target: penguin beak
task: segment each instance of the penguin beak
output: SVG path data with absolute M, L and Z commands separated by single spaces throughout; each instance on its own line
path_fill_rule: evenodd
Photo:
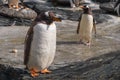
M 53 17 L 53 21 L 61 22 L 62 21 L 61 18 Z
M 80 6 L 81 9 L 89 9 L 89 6 L 87 5 L 83 6 Z
M 61 22 L 62 20 L 62 16 L 57 14 L 52 13 L 54 12 L 49 12 L 49 14 L 52 20 L 54 21 Z
M 80 6 L 81 9 L 85 8 L 83 7 L 85 6 Z
M 53 21 L 61 22 L 63 18 L 61 17 L 63 16 L 57 14 L 53 17 Z

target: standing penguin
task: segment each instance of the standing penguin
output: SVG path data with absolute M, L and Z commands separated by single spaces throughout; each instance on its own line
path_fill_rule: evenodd
M 38 15 L 34 21 L 31 27 L 30 27 L 26 36 L 25 42 L 24 59 L 24 64 L 25 64 L 27 69 L 30 70 L 31 76 L 34 77 L 38 76 L 40 72 L 41 73 L 50 73 L 50 71 L 46 69 L 51 65 L 51 64 L 53 61 L 55 55 L 56 47 L 56 26 L 54 22 L 55 21 L 61 21 L 61 19 L 56 16 L 53 12 L 47 11 L 49 12 L 43 12 Z
M 79 22 L 77 29 L 77 34 L 81 35 L 80 36 L 80 42 L 85 44 L 86 45 L 90 45 L 91 43 L 92 35 L 92 31 L 94 28 L 95 32 L 96 35 L 96 27 L 94 19 L 92 15 L 92 11 L 90 7 L 86 5 L 85 5 L 81 7 L 83 9 L 83 13 L 80 15 Z

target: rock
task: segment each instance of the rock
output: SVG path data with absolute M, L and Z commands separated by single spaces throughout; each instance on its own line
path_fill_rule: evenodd
M 21 80 L 20 77 L 21 79 L 22 75 L 29 74 L 26 70 L 12 67 L 12 66 L 4 64 L 0 64 L 0 74 L 1 72 L 0 76 L 0 80 Z
M 0 80 L 8 80 L 7 76 L 2 72 L 0 72 Z
M 0 26 L 11 26 L 15 25 L 19 26 L 23 25 L 26 26 L 30 26 L 30 25 L 32 21 L 33 20 L 26 19 L 14 18 L 3 16 L 0 15 Z
M 19 51 L 17 49 L 13 49 L 9 52 L 13 53 L 17 53 Z
M 70 63 L 66 66 L 62 67 L 57 68 L 59 69 L 52 70 L 54 71 L 50 74 L 40 74 L 40 76 L 34 78 L 30 77 L 29 72 L 23 69 L 17 68 L 12 67 L 12 66 L 0 64 L 0 80 L 8 80 L 6 79 L 11 80 L 58 80 L 56 79 L 64 80 L 62 79 L 67 80 L 77 80 L 75 79 L 82 80 L 80 79 L 85 80 L 119 80 L 120 78 L 120 62 L 119 64 L 120 58 L 120 51 L 115 51 L 117 52 L 113 52 L 106 54 L 102 55 L 98 57 L 94 57 L 85 61 L 81 62 L 76 62 Z
M 17 11 L 18 10 L 13 9 L 9 9 L 7 5 L 3 6 L 0 6 L 0 14 L 4 16 L 14 17 L 21 18 L 29 19 L 33 19 L 37 16 L 36 12 L 28 8 L 23 8 L 22 10 L 22 8 Z
M 69 8 L 65 9 L 67 8 L 55 7 L 50 4 L 44 3 L 45 4 L 42 3 L 28 2 L 23 3 L 26 4 L 24 5 L 32 9 L 38 13 L 42 12 L 43 11 L 49 11 L 47 10 L 52 11 L 60 15 L 62 15 L 63 19 L 65 20 L 69 20 L 78 21 L 80 15 L 82 11 L 80 10 L 73 10 L 70 8 Z M 95 19 L 97 23 L 101 23 L 108 20 L 108 19 L 112 19 L 108 16 L 110 15 L 99 14 L 102 13 L 103 13 L 103 11 L 98 9 L 94 10 L 93 11 L 93 12 Z
M 0 5 L 3 5 L 3 0 L 0 0 Z
M 120 1 L 119 0 L 114 2 L 109 2 L 100 4 L 100 8 L 105 11 L 110 12 L 117 13 L 118 16 L 120 16 Z
M 118 1 L 116 0 L 93 0 L 91 1 L 102 3 L 104 3 L 112 1 Z
M 71 7 L 69 6 L 74 7 L 78 7 L 82 4 L 88 4 L 92 1 L 88 0 L 47 0 L 53 3 L 53 5 L 58 6 L 59 5 L 64 6 L 68 6 Z
M 33 2 L 24 2 L 24 5 L 28 7 L 29 8 L 30 8 L 36 12 L 37 13 L 39 13 L 43 11 L 49 11 L 47 10 L 52 11 L 60 15 L 62 15 L 63 19 L 66 20 L 70 20 L 77 21 L 79 17 L 79 15 L 80 15 L 82 11 L 80 10 L 73 10 L 70 8 L 55 7 L 51 4 L 49 3 L 44 2 L 43 4 L 43 2 L 39 3 Z M 1 20 L 0 21 L 1 24 L 0 25 L 6 25 L 4 26 L 10 25 L 8 26 L 15 25 L 25 25 L 29 26 L 31 24 L 32 20 L 28 19 L 26 19 L 20 18 L 22 19 L 18 18 L 13 18 L 0 16 Z M 98 10 L 100 9 L 96 10 L 93 10 L 93 13 L 97 23 L 101 23 L 108 20 L 108 19 L 112 19 L 107 15 L 101 14 L 99 13 L 102 13 L 102 10 Z M 30 15 L 30 12 L 26 13 Z M 23 10 L 23 12 L 27 12 L 25 11 Z
M 70 1 L 68 0 L 48 0 L 54 4 L 56 3 L 57 4 L 69 4 L 70 6 Z
M 7 0 L 0 0 L 0 6 L 6 4 L 7 2 Z
M 115 13 L 116 12 L 119 17 L 120 15 L 120 0 L 118 0 L 115 5 L 114 8 Z
M 108 3 L 104 3 L 100 4 L 100 8 L 103 10 L 111 12 L 114 12 L 114 7 L 116 3 L 117 2 L 106 2 Z

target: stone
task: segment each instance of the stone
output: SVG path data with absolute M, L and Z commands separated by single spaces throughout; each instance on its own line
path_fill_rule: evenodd
M 109 3 L 104 3 L 100 4 L 100 9 L 107 11 L 114 12 L 114 8 L 115 2 L 107 2 Z
M 0 80 L 9 80 L 7 77 L 4 73 L 0 72 Z
M 3 0 L 0 0 L 0 5 L 3 5 Z
M 100 4 L 100 8 L 105 11 L 110 12 L 117 13 L 118 16 L 120 16 L 120 1 L 118 0 L 117 2 L 117 0 L 113 2 L 108 2 Z
M 18 10 L 13 9 L 9 9 L 7 5 L 3 6 L 0 6 L 0 14 L 4 15 L 5 16 L 13 17 L 22 18 L 29 19 L 33 19 L 37 16 L 36 12 L 31 9 L 27 8 L 25 8 Z

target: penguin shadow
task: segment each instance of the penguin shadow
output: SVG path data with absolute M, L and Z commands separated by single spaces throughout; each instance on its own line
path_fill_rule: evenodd
M 59 41 L 58 40 L 57 45 L 77 45 L 84 46 L 88 46 L 86 44 L 80 41 Z
M 45 77 L 47 77 L 51 76 L 52 79 L 57 80 L 53 78 L 56 77 L 57 79 L 58 80 L 80 80 L 82 75 L 85 73 L 89 73 L 89 71 L 93 73 L 96 73 L 97 76 L 100 75 L 104 74 L 101 72 L 98 74 L 99 70 L 99 69 L 103 69 L 103 71 L 105 67 L 109 65 L 111 67 L 109 68 L 111 71 L 112 67 L 114 69 L 115 67 L 110 65 L 115 64 L 116 66 L 120 66 L 120 64 L 118 64 L 118 63 L 120 59 L 120 51 L 116 51 L 114 52 L 115 51 L 111 52 L 101 55 L 100 56 L 91 58 L 86 60 L 87 61 L 84 61 L 80 62 L 82 61 L 70 63 L 66 66 L 62 67 L 61 67 L 53 71 L 53 73 L 48 76 Z M 111 77 L 116 78 L 116 80 L 119 80 L 120 76 L 119 75 L 119 71 L 116 70 L 116 76 L 113 76 Z M 90 78 L 90 74 L 85 74 L 86 76 L 86 79 L 83 80 L 90 80 L 88 79 L 87 78 Z M 110 73 L 106 73 L 106 75 L 108 74 Z M 96 75 L 92 76 L 93 77 Z M 74 78 L 76 77 L 77 79 Z M 97 80 L 96 78 L 95 80 Z
M 27 75 L 28 77 L 30 75 L 28 71 L 24 69 L 20 68 L 15 68 L 9 65 L 5 64 L 0 64 L 0 80 L 22 80 L 22 77 Z
M 79 44 L 79 42 L 77 41 L 57 41 L 57 45 L 62 45 L 62 44 L 66 45 Z

